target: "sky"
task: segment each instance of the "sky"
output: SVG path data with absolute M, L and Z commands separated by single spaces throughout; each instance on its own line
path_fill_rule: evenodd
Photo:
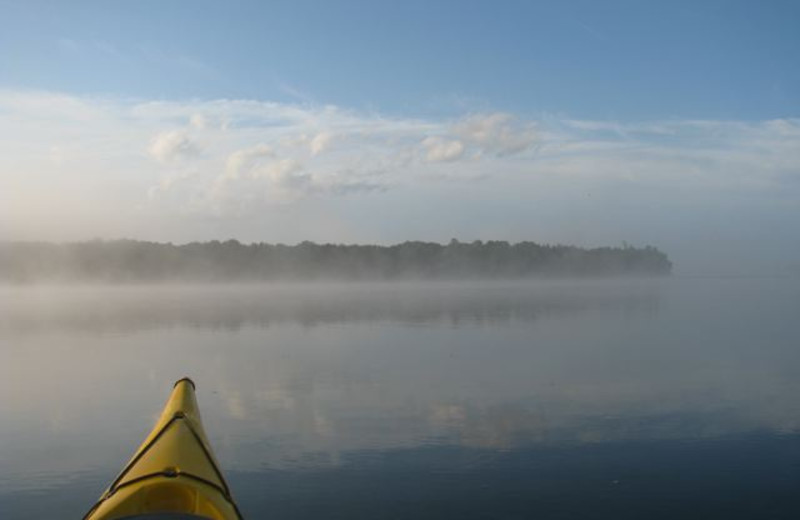
M 784 274 L 800 272 L 800 35 L 800 3 L 791 1 L 549 1 L 329 1 L 219 2 L 166 0 L 121 2 L 0 2 L 0 240 L 80 240 L 121 237 L 172 242 L 234 238 L 242 241 L 395 243 L 406 240 L 525 240 L 593 246 L 630 244 L 658 246 L 669 254 L 681 274 Z

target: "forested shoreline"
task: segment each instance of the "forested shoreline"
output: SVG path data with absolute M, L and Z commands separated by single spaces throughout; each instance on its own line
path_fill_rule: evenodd
M 333 279 L 356 280 L 449 279 L 507 279 L 537 277 L 663 276 L 671 274 L 672 264 L 666 254 L 654 247 L 613 247 L 585 248 L 524 242 L 487 241 L 461 242 L 454 239 L 447 244 L 413 241 L 388 246 L 302 243 L 294 245 L 260 243 L 244 244 L 235 240 L 196 242 L 181 245 L 130 240 L 94 241 L 58 244 L 41 242 L 0 242 L 0 281 L 8 283 L 56 282 L 67 281 L 125 283 L 174 281 L 197 282 L 231 282 L 285 280 L 320 280 Z

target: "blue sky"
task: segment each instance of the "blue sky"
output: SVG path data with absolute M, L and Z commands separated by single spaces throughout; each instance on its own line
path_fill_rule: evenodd
M 642 119 L 680 117 L 728 119 L 764 119 L 796 115 L 800 101 L 800 71 L 796 61 L 800 40 L 800 4 L 792 1 L 707 2 L 589 1 L 553 2 L 513 1 L 389 1 L 179 2 L 169 0 L 125 2 L 15 2 L 4 5 L 0 28 L 2 82 L 6 86 L 59 90 L 79 94 L 109 94 L 152 98 L 249 98 L 291 101 L 304 100 L 399 113 L 423 114 L 452 111 L 474 104 L 536 116 L 546 113 L 567 114 L 574 117 Z
M 53 2 L 0 2 L 0 239 L 74 239 L 123 236 L 172 241 L 218 238 L 293 242 L 302 240 L 390 242 L 409 239 L 528 239 L 589 245 L 648 242 L 665 248 L 687 272 L 709 272 L 724 264 L 726 272 L 785 272 L 800 269 L 800 242 L 794 222 L 800 221 L 800 66 L 800 3 L 787 1 L 744 2 L 534 1 Z

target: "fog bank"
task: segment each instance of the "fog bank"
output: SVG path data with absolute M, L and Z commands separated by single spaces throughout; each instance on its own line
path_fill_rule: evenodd
M 234 240 L 178 245 L 127 240 L 86 242 L 65 244 L 37 243 L 0 243 L 0 280 L 12 283 L 53 282 L 106 282 L 111 283 L 176 281 L 183 282 L 340 279 L 345 280 L 458 279 L 508 279 L 532 277 L 660 275 L 669 275 L 673 266 L 666 254 L 653 247 L 636 248 L 631 246 L 588 249 L 563 245 L 543 245 L 532 242 L 478 241 L 463 243 L 453 239 L 446 245 L 429 242 L 406 242 L 391 246 L 300 243 L 294 246 L 261 243 L 243 244 Z

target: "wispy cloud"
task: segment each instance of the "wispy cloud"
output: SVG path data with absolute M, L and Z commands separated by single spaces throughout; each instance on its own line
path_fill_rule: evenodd
M 112 63 L 118 66 L 131 67 L 138 71 L 154 73 L 158 70 L 180 71 L 198 78 L 209 80 L 218 80 L 223 79 L 216 69 L 203 60 L 172 47 L 159 45 L 149 42 L 124 45 L 106 40 L 77 37 L 73 38 L 60 38 L 55 41 L 55 50 L 70 60 L 79 57 L 100 64 Z

